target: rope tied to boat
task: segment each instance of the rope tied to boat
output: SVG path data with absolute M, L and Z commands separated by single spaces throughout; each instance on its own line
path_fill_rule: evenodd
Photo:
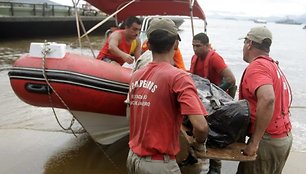
M 75 133 L 72 128 L 73 125 L 75 121 L 75 117 L 73 113 L 71 111 L 69 107 L 62 98 L 52 86 L 49 81 L 46 74 L 46 57 L 53 51 L 50 47 L 50 43 L 46 41 L 45 42 L 41 52 L 43 54 L 42 61 L 42 68 L 43 76 L 49 88 L 47 88 L 48 92 L 48 98 L 51 105 L 52 110 L 57 122 L 58 122 L 59 125 L 63 130 L 68 131 L 70 130 L 73 134 L 76 138 L 77 137 Z M 72 116 L 73 116 L 71 121 L 69 127 L 65 128 L 60 122 L 53 106 L 53 102 L 51 97 L 51 93 L 50 89 L 51 89 L 61 102 L 66 108 Z

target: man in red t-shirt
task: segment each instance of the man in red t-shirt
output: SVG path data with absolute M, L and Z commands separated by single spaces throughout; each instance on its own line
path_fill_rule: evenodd
M 192 42 L 193 48 L 195 55 L 194 54 L 191 61 L 190 72 L 192 73 L 208 79 L 208 80 L 221 88 L 225 91 L 227 91 L 234 99 L 234 97 L 236 90 L 235 81 L 236 81 L 234 76 L 232 72 L 225 63 L 223 59 L 217 52 L 212 49 L 209 43 L 209 39 L 207 35 L 204 33 L 199 33 L 193 37 L 193 41 Z M 234 91 L 232 91 L 228 90 L 230 89 Z
M 251 119 L 248 134 L 249 138 L 247 147 L 242 151 L 246 155 L 257 155 L 256 161 L 246 162 L 240 162 L 238 168 L 237 174 L 281 174 L 291 148 L 292 144 L 291 125 L 289 117 L 290 113 L 289 110 L 291 103 L 291 92 L 289 84 L 284 74 L 278 66 L 278 62 L 274 61 L 269 55 L 270 47 L 272 43 L 272 34 L 267 28 L 262 26 L 252 28 L 244 39 L 243 58 L 249 64 L 242 77 L 239 92 L 239 99 L 245 99 L 249 102 Z
M 125 25 L 125 29 L 123 30 L 116 30 L 110 34 L 111 35 L 107 38 L 105 43 L 100 51 L 98 56 L 96 58 L 107 62 L 116 63 L 122 65 L 126 62 L 130 64 L 134 62 L 134 56 L 136 60 L 140 56 L 141 52 L 141 43 L 139 37 L 138 38 L 140 31 L 141 27 L 141 23 L 140 19 L 134 16 L 130 16 L 132 17 L 127 18 L 124 23 Z
M 183 116 L 188 116 L 194 128 L 193 132 L 195 138 L 194 147 L 200 151 L 205 149 L 204 143 L 207 137 L 208 131 L 208 126 L 205 118 L 207 112 L 197 94 L 197 90 L 191 78 L 187 73 L 180 69 L 176 68 L 172 65 L 174 53 L 178 46 L 178 35 L 174 22 L 169 19 L 154 19 L 151 23 L 147 31 L 149 49 L 152 51 L 153 61 L 143 68 L 136 71 L 132 76 L 129 92 L 130 116 L 130 138 L 129 145 L 130 149 L 127 161 L 128 172 L 131 174 L 163 174 L 172 173 L 179 174 L 181 173 L 176 161 L 175 157 L 180 150 L 179 139 L 180 128 L 183 120 Z
M 225 63 L 223 59 L 217 52 L 212 49 L 210 45 L 208 36 L 204 33 L 199 33 L 193 37 L 193 41 L 192 42 L 193 48 L 195 55 L 194 54 L 191 61 L 190 72 L 200 76 L 207 79 L 212 83 L 218 86 L 229 94 L 234 98 L 237 88 L 235 84 L 236 80 L 232 72 Z M 221 160 L 216 160 L 210 159 L 209 174 L 221 174 Z

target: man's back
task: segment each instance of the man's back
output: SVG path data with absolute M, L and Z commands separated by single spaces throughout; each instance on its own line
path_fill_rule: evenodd
M 130 144 L 134 152 L 137 153 L 142 149 L 148 149 L 147 146 L 158 145 L 153 148 L 163 153 L 174 155 L 179 151 L 178 147 L 177 135 L 180 130 L 180 126 L 183 118 L 178 108 L 179 104 L 177 100 L 189 93 L 192 92 L 196 94 L 195 90 L 188 89 L 189 86 L 194 87 L 190 81 L 184 81 L 191 78 L 184 72 L 174 67 L 168 63 L 160 63 L 152 62 L 145 67 L 135 72 L 131 81 L 130 91 L 133 91 L 130 96 L 131 115 L 137 115 L 137 118 L 131 116 L 131 144 Z M 163 135 L 163 139 L 153 137 Z M 140 129 L 143 134 L 136 134 Z M 152 151 L 150 155 L 156 153 Z M 178 94 L 183 94 L 180 96 L 176 95 Z M 167 149 L 163 147 L 167 145 Z
M 176 163 L 175 156 L 179 151 L 179 133 L 182 120 L 184 115 L 188 116 L 194 128 L 195 143 L 200 151 L 204 151 L 204 143 L 207 136 L 208 126 L 204 117 L 207 113 L 197 94 L 196 88 L 190 77 L 184 72 L 172 66 L 174 52 L 178 47 L 178 35 L 174 22 L 169 19 L 157 19 L 152 21 L 147 32 L 149 42 L 153 57 L 153 62 L 133 74 L 131 79 L 129 92 L 130 106 L 130 138 L 129 145 L 130 149 L 127 161 L 127 165 L 129 173 L 137 174 L 148 173 L 181 173 L 178 164 Z

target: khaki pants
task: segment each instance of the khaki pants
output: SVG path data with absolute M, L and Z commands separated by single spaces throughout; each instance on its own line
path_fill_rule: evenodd
M 164 158 L 164 160 L 152 160 L 150 156 L 144 157 L 140 157 L 134 153 L 132 152 L 134 151 L 130 150 L 128 156 L 127 161 L 127 165 L 128 173 L 131 174 L 181 174 L 178 164 L 177 164 L 175 159 L 173 160 L 172 160 L 168 158 Z
M 291 133 L 289 133 L 288 136 L 281 138 L 271 138 L 270 135 L 266 134 L 263 137 L 259 145 L 259 147 L 256 160 L 251 162 L 240 162 L 238 168 L 237 174 L 281 174 L 284 166 L 289 155 L 292 144 L 293 138 Z

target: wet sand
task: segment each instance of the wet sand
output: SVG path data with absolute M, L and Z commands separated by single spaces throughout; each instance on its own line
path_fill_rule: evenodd
M 0 134 L 1 138 L 0 145 L 0 173 L 10 173 L 14 174 L 29 173 L 61 174 L 80 173 L 89 173 L 93 174 L 98 173 L 108 174 L 119 173 L 126 173 L 125 162 L 128 150 L 127 144 L 128 136 L 110 146 L 102 146 L 97 144 L 91 139 L 87 133 L 79 133 L 75 138 L 73 134 L 64 131 L 59 127 L 54 117 L 50 108 L 43 108 L 27 105 L 16 97 L 10 86 L 6 70 L 0 73 L 0 90 L 1 94 L 0 109 Z M 284 169 L 282 174 L 301 174 L 306 172 L 306 165 L 303 164 L 306 159 L 306 153 L 298 152 L 291 152 L 290 156 Z M 235 173 L 238 162 L 228 161 L 223 161 L 222 174 L 231 174 Z M 58 111 L 60 119 L 64 125 L 69 125 L 71 118 L 69 114 L 62 110 Z M 195 173 L 197 166 L 189 166 L 182 169 L 182 173 Z M 79 131 L 82 129 L 77 123 L 72 129 Z

